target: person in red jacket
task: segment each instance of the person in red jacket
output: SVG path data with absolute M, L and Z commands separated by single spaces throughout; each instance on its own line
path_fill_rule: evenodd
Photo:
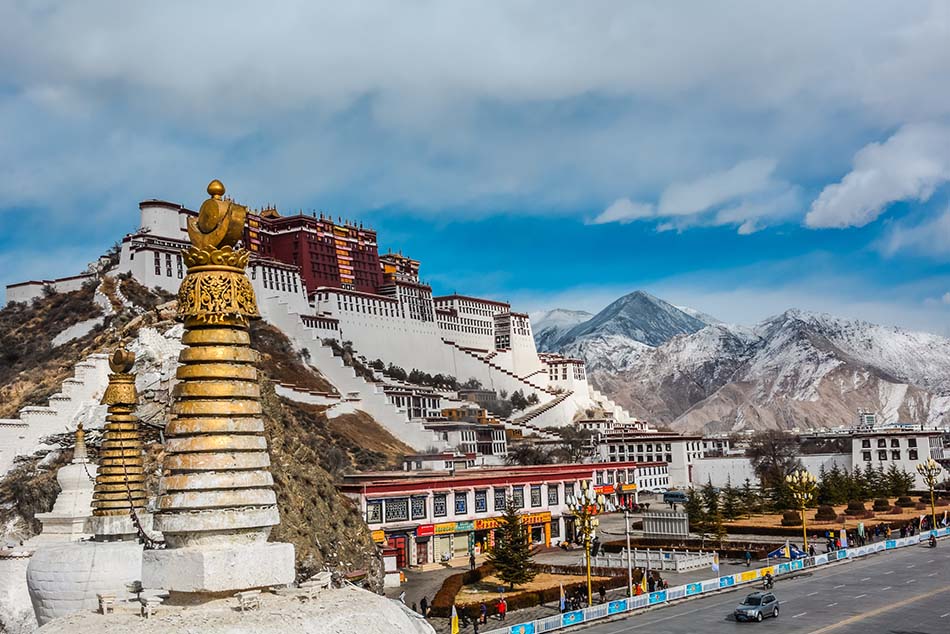
M 499 601 L 497 607 L 500 620 L 505 620 L 506 616 L 507 608 L 507 602 L 503 596 Z

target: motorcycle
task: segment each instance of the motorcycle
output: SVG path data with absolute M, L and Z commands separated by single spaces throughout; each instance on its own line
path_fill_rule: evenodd
M 769 590 L 773 589 L 774 585 L 774 578 L 770 575 L 764 576 L 763 585 L 763 590 Z
M 937 541 L 935 536 L 931 535 L 929 539 L 929 546 L 934 549 L 937 545 Z

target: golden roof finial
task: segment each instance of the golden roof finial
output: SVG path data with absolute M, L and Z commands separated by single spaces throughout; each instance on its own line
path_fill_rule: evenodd
M 84 431 L 83 424 L 80 422 L 77 426 L 75 434 L 75 444 L 73 458 L 73 463 L 86 462 L 88 455 L 84 439 Z
M 207 193 L 216 199 L 220 199 L 224 195 L 225 191 L 225 187 L 221 181 L 217 179 L 213 179 L 207 187 Z
M 133 366 L 135 359 L 135 355 L 134 353 L 123 348 L 117 348 L 110 357 L 109 361 L 110 369 L 115 373 L 129 373 Z

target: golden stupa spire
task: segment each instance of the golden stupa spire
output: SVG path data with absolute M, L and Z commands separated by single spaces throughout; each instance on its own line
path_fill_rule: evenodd
M 75 434 L 75 442 L 72 462 L 75 464 L 88 462 L 88 454 L 85 442 L 85 434 L 82 422 L 79 422 Z
M 134 353 L 118 347 L 109 359 L 110 368 L 109 383 L 101 402 L 108 406 L 104 435 L 100 450 L 99 465 L 93 497 L 93 516 L 129 516 L 130 511 L 144 509 L 147 498 L 144 485 L 143 452 L 139 423 L 134 413 L 137 403 L 135 376 L 131 372 L 135 359 Z
M 216 179 L 206 188 L 211 197 L 201 205 L 198 218 L 189 220 L 188 231 L 192 245 L 183 255 L 189 269 L 178 294 L 178 318 L 184 322 L 185 329 L 172 410 L 173 417 L 166 429 L 164 469 L 154 528 L 162 531 L 168 548 L 192 547 L 204 544 L 265 542 L 271 527 L 279 522 L 261 411 L 257 369 L 258 353 L 250 348 L 249 320 L 259 318 L 254 292 L 244 270 L 250 254 L 242 248 L 235 248 L 243 236 L 246 208 L 223 198 L 225 187 Z

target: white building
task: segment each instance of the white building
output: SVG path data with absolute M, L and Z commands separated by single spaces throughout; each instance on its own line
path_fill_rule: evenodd
M 596 440 L 596 453 L 599 460 L 606 462 L 662 462 L 668 466 L 668 478 L 665 483 L 653 485 L 649 488 L 688 487 L 693 482 L 692 465 L 703 458 L 704 453 L 702 438 L 698 436 L 686 436 L 674 434 L 631 432 L 626 429 L 614 429 L 598 436 Z

